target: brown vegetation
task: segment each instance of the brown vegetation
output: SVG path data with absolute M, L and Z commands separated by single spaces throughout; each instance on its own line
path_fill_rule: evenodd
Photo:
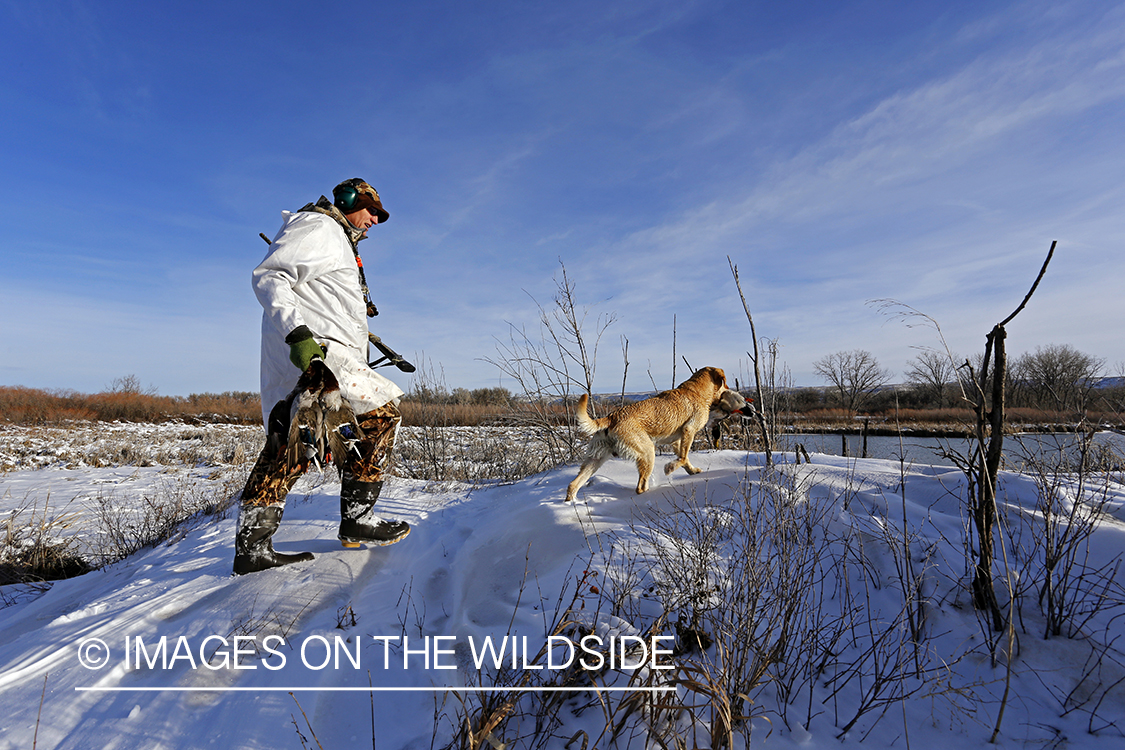
M 404 425 L 433 427 L 450 426 L 504 426 L 522 423 L 528 415 L 533 413 L 538 416 L 545 414 L 553 424 L 563 425 L 571 421 L 570 412 L 563 404 L 553 404 L 533 409 L 530 404 L 514 403 L 507 405 L 465 404 L 437 403 L 416 400 L 411 393 L 400 404 Z
M 251 392 L 204 393 L 187 396 L 163 396 L 132 391 L 108 391 L 87 395 L 72 391 L 49 391 L 16 386 L 0 386 L 0 422 L 33 425 L 74 421 L 167 422 L 257 424 L 261 420 L 258 394 Z M 779 400 L 790 402 L 781 411 L 781 421 L 798 431 L 859 430 L 865 418 L 873 431 L 898 424 L 909 430 L 952 432 L 967 430 L 974 420 L 970 409 L 953 407 L 936 408 L 912 398 L 910 393 L 898 392 L 899 406 L 896 410 L 893 393 L 880 392 L 858 416 L 834 404 L 830 394 L 823 389 L 793 389 Z M 433 398 L 434 394 L 411 392 L 400 404 L 405 425 L 434 427 L 449 426 L 501 426 L 521 423 L 530 412 L 549 415 L 551 423 L 562 425 L 571 420 L 566 405 L 556 403 L 535 408 L 522 400 L 495 398 L 489 402 L 451 398 Z M 1076 422 L 1074 412 L 1027 407 L 1009 408 L 1005 419 L 1015 429 L 1054 428 Z M 1084 415 L 1087 423 L 1123 426 L 1121 413 L 1114 409 L 1113 389 L 1106 389 L 1102 399 Z
M 400 405 L 404 425 L 435 427 L 456 425 L 457 426 L 469 426 L 496 425 L 500 419 L 498 407 L 479 404 L 437 404 L 413 400 L 404 400 Z
M 165 396 L 126 390 L 111 390 L 94 394 L 84 394 L 73 391 L 51 391 L 15 386 L 0 386 L 0 421 L 22 424 L 49 424 L 75 420 L 141 422 L 156 423 L 175 420 L 194 422 L 219 422 L 239 424 L 251 424 L 261 421 L 260 404 L 257 393 L 229 392 L 221 394 L 193 394 L 187 397 Z

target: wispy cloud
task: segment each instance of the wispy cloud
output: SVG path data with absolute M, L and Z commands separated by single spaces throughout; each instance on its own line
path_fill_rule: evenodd
M 714 311 L 715 288 L 722 288 L 723 255 L 732 254 L 763 292 L 762 306 L 782 312 L 783 339 L 800 340 L 796 354 L 806 367 L 816 346 L 850 346 L 863 337 L 880 338 L 869 326 L 861 336 L 840 338 L 828 321 L 870 316 L 861 306 L 864 299 L 891 294 L 923 301 L 961 325 L 985 326 L 998 307 L 996 297 L 1018 295 L 1050 240 L 1066 230 L 1078 242 L 1117 242 L 1121 232 L 1105 233 L 1103 217 L 1105 194 L 1093 198 L 1083 186 L 1123 162 L 1125 147 L 1108 139 L 1109 154 L 1057 144 L 1066 129 L 1080 127 L 1089 113 L 1107 105 L 1120 109 L 1124 98 L 1123 41 L 1108 22 L 1100 32 L 1066 34 L 1000 55 L 979 55 L 949 72 L 897 92 L 834 128 L 829 135 L 772 166 L 760 179 L 666 221 L 633 233 L 606 249 L 601 271 L 611 275 L 622 290 L 614 302 L 663 310 Z M 1061 297 L 1082 300 L 1081 287 L 1125 274 L 1125 262 L 1115 246 L 1102 246 L 1096 265 L 1079 274 L 1056 271 L 1069 287 Z M 808 327 L 785 322 L 811 305 L 822 311 L 820 325 Z M 1038 328 L 1043 335 L 1080 335 L 1057 323 Z

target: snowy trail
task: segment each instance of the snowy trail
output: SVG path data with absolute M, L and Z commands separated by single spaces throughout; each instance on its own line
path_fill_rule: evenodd
M 418 483 L 389 483 L 379 511 L 412 522 L 412 535 L 395 547 L 343 551 L 335 537 L 337 485 L 322 485 L 304 500 L 295 492 L 274 542 L 280 551 L 310 550 L 318 557 L 311 563 L 240 577 L 229 576 L 233 519 L 193 531 L 188 537 L 79 578 L 57 582 L 46 595 L 0 614 L 6 641 L 0 648 L 0 691 L 35 691 L 49 674 L 39 739 L 75 747 L 129 747 L 141 735 L 153 742 L 153 725 L 140 717 L 161 716 L 159 734 L 177 747 L 195 746 L 189 726 L 198 723 L 237 726 L 245 709 L 227 693 L 76 693 L 75 688 L 152 687 L 262 687 L 275 681 L 267 670 L 202 669 L 200 654 L 195 652 L 195 667 L 181 654 L 168 669 L 140 670 L 123 666 L 124 638 L 142 636 L 149 654 L 149 641 L 166 636 L 171 657 L 173 643 L 182 637 L 194 646 L 208 636 L 296 634 L 307 626 L 320 633 L 341 607 L 351 606 L 365 621 L 381 620 L 379 632 L 400 633 L 398 606 L 404 590 L 450 614 L 435 615 L 425 627 L 436 634 L 470 622 L 479 630 L 509 620 L 516 600 L 508 595 L 524 573 L 528 541 L 541 535 L 551 544 L 532 544 L 530 569 L 550 569 L 583 544 L 581 529 L 558 518 L 574 514 L 573 508 L 528 501 L 528 493 L 519 487 L 498 488 L 475 498 L 471 492 L 438 497 L 416 491 Z M 92 638 L 103 640 L 115 659 L 104 671 L 83 669 L 76 661 L 77 643 Z M 9 715 L 5 729 L 33 728 L 39 706 L 24 703 Z M 285 693 L 255 697 L 254 702 L 273 706 L 283 727 L 294 705 Z M 301 669 L 291 686 L 320 686 L 320 675 Z M 71 474 L 51 477 L 55 483 L 76 480 Z M 438 515 L 438 525 L 426 521 L 430 514 Z M 305 700 L 315 712 L 315 695 Z M 459 579 L 471 583 L 457 591 Z M 561 524 L 560 534 L 548 530 Z
M 181 704 L 197 708 L 216 701 L 217 694 L 163 693 L 78 693 L 75 688 L 132 686 L 229 687 L 246 682 L 253 684 L 255 672 L 201 668 L 200 652 L 194 653 L 195 669 L 187 658 L 173 659 L 172 668 L 147 672 L 123 667 L 125 636 L 140 636 L 150 645 L 164 635 L 171 643 L 182 637 L 195 645 L 208 636 L 300 632 L 305 622 L 346 602 L 384 567 L 389 549 L 342 550 L 335 536 L 335 520 L 322 512 L 338 494 L 338 488 L 327 484 L 308 502 L 292 502 L 276 539 L 279 550 L 309 549 L 318 555 L 311 564 L 235 578 L 230 575 L 234 521 L 230 519 L 196 530 L 179 542 L 147 551 L 102 570 L 55 584 L 47 595 L 1 614 L 6 643 L 0 648 L 0 691 L 31 688 L 49 673 L 40 738 L 81 747 L 114 747 L 121 741 L 117 720 L 125 703 L 133 717 L 172 709 Z M 105 670 L 86 670 L 77 663 L 76 644 L 91 637 L 103 640 L 115 657 Z M 9 718 L 9 728 L 32 721 L 24 705 Z M 176 733 L 178 710 L 160 721 Z M 105 712 L 104 720 L 89 721 L 88 711 Z M 146 722 L 145 734 L 154 728 Z

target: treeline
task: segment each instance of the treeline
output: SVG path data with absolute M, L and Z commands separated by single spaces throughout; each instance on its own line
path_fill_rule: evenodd
M 991 393 L 991 382 L 986 374 L 982 383 L 982 355 L 966 359 L 945 352 L 925 351 L 907 363 L 904 383 L 891 388 L 893 373 L 882 366 L 872 354 L 862 349 L 832 353 L 814 363 L 815 370 L 831 384 L 824 389 L 794 389 L 784 395 L 789 410 L 800 414 L 822 409 L 839 409 L 851 415 L 889 415 L 897 410 L 958 412 L 967 408 L 963 394 Z M 1012 420 L 1048 422 L 1085 420 L 1121 424 L 1125 409 L 1125 377 L 1108 377 L 1105 360 L 1082 352 L 1069 345 L 1048 345 L 1010 359 L 1005 376 L 1006 407 Z
M 461 388 L 450 389 L 421 377 L 416 380 L 410 392 L 406 394 L 400 405 L 404 425 L 431 427 L 458 426 L 501 426 L 521 423 L 529 410 L 552 413 L 552 423 L 563 424 L 569 419 L 566 407 L 560 403 L 534 405 L 503 387 L 469 389 Z
M 444 405 L 508 406 L 515 404 L 515 396 L 507 389 L 503 387 L 480 388 L 474 389 L 456 388 L 451 390 L 442 385 L 437 385 L 425 382 L 417 382 L 406 398 L 411 401 L 425 404 Z
M 68 390 L 51 390 L 14 386 L 0 386 L 0 422 L 23 424 L 54 424 L 69 421 L 111 421 L 156 423 L 176 420 L 197 423 L 213 423 L 256 424 L 261 422 L 260 395 L 256 392 L 229 391 L 222 393 L 203 393 L 186 396 L 160 396 L 151 388 L 142 388 L 134 375 L 115 379 L 103 392 L 89 394 Z M 405 423 L 417 425 L 474 425 L 503 423 L 508 415 L 522 408 L 513 394 L 505 388 L 448 389 L 423 383 L 406 396 L 401 405 Z
M 813 364 L 817 372 L 830 384 L 825 387 L 799 387 L 779 384 L 771 377 L 764 396 L 769 410 L 780 422 L 790 418 L 807 423 L 835 423 L 862 415 L 911 422 L 951 424 L 973 419 L 961 393 L 972 393 L 980 386 L 981 356 L 967 360 L 934 351 L 924 351 L 908 362 L 899 384 L 891 386 L 894 374 L 865 349 L 830 353 Z M 72 420 L 159 422 L 172 420 L 253 424 L 261 422 L 259 395 L 254 392 L 203 393 L 186 396 L 160 396 L 151 388 L 142 388 L 134 375 L 115 379 L 105 391 L 94 394 L 0 385 L 0 421 L 29 424 L 54 423 Z M 1006 402 L 1009 421 L 1048 424 L 1084 420 L 1106 424 L 1125 425 L 1125 376 L 1108 379 L 1105 361 L 1065 345 L 1049 345 L 1011 359 L 1006 378 Z M 451 389 L 420 377 L 400 404 L 406 425 L 494 425 L 516 422 L 531 407 L 526 396 L 518 396 L 504 387 Z M 533 408 L 551 411 L 551 423 L 563 423 L 569 418 L 567 407 L 555 399 Z M 731 383 L 749 395 L 748 384 Z

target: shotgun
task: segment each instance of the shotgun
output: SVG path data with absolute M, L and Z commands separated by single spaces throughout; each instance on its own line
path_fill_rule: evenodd
M 416 370 L 415 366 L 410 363 L 382 342 L 380 338 L 374 334 L 369 332 L 368 335 L 369 342 L 377 348 L 383 356 L 378 359 L 368 363 L 372 369 L 389 364 L 396 366 L 398 369 L 406 373 L 412 373 Z

